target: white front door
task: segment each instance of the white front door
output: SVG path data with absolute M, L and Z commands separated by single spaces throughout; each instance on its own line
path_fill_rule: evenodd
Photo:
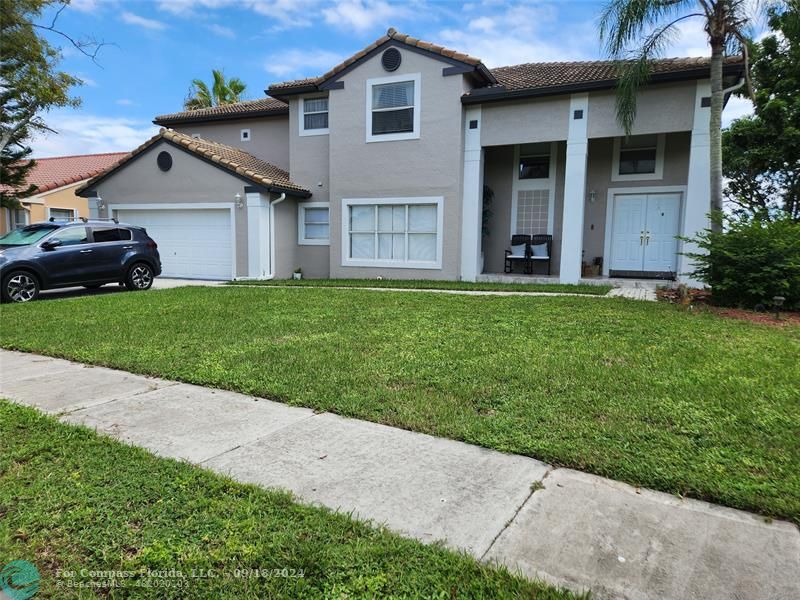
M 167 277 L 227 280 L 233 277 L 233 256 L 234 249 L 231 230 L 231 215 L 229 209 L 122 209 L 115 211 L 118 221 L 144 227 L 151 238 L 157 242 L 162 264 L 162 276 Z
M 659 193 L 657 194 L 620 194 L 615 196 L 612 224 L 610 270 L 617 271 L 672 273 L 676 272 L 678 243 L 676 237 L 679 233 L 681 197 L 680 193 Z

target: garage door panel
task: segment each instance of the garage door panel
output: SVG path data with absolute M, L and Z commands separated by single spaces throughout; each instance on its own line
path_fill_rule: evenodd
M 231 237 L 230 211 L 226 209 L 124 209 L 116 211 L 117 217 L 120 221 L 144 227 L 148 233 L 157 243 L 162 262 L 162 275 L 168 277 L 219 279 L 231 279 L 233 267 L 233 245 Z

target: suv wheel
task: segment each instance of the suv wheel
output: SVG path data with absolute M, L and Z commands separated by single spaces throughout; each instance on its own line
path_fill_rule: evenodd
M 126 278 L 125 285 L 129 290 L 136 291 L 147 290 L 152 286 L 154 278 L 152 267 L 144 263 L 135 263 L 130 269 Z
M 8 302 L 26 302 L 34 300 L 38 297 L 40 289 L 39 284 L 35 276 L 26 271 L 12 271 L 3 279 L 2 286 L 2 300 Z

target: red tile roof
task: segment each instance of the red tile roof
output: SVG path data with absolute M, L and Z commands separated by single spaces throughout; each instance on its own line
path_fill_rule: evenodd
M 169 125 L 183 123 L 230 119 L 258 116 L 266 116 L 288 114 L 288 105 L 283 101 L 272 98 L 261 98 L 263 99 L 252 100 L 213 107 L 179 112 L 157 116 L 153 122 L 159 125 Z
M 195 155 L 210 161 L 222 169 L 231 172 L 266 188 L 292 193 L 306 198 L 311 195 L 309 191 L 291 181 L 288 172 L 276 166 L 261 160 L 241 149 L 201 138 L 197 138 L 168 129 L 162 128 L 157 134 L 129 153 L 123 154 L 121 159 L 85 183 L 75 191 L 79 194 L 90 188 L 107 175 L 114 171 L 162 139 L 172 143 Z
M 77 155 L 35 159 L 35 165 L 28 175 L 26 183 L 37 185 L 36 195 L 88 179 L 102 172 L 125 156 L 125 152 L 112 153 Z

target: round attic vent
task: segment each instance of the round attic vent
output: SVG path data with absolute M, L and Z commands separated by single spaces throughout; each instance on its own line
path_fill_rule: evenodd
M 172 157 L 170 153 L 166 151 L 163 151 L 158 154 L 157 159 L 157 164 L 159 169 L 165 172 L 169 170 L 172 166 Z
M 400 66 L 401 62 L 401 55 L 399 51 L 395 48 L 388 48 L 383 54 L 381 59 L 382 65 L 386 71 L 394 71 Z

